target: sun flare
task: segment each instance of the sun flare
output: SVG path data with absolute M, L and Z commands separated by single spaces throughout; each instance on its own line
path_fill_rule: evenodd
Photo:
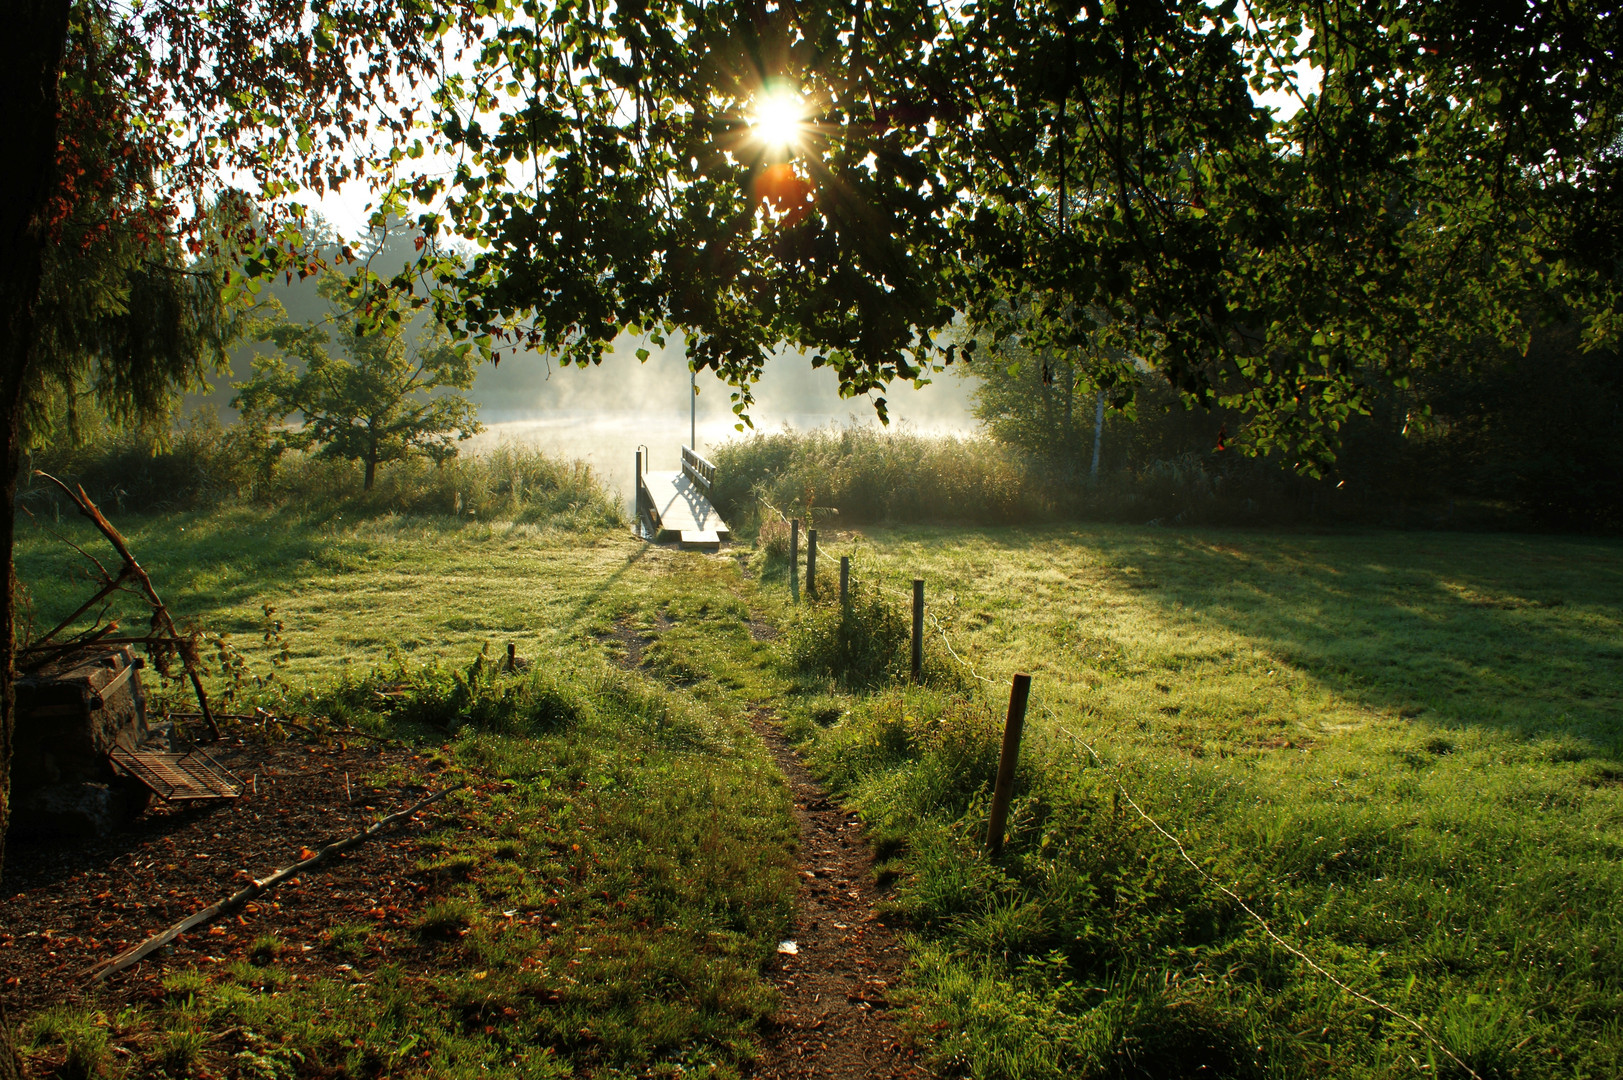
M 751 116 L 751 126 L 755 138 L 768 147 L 775 149 L 788 149 L 798 144 L 805 130 L 806 111 L 804 101 L 797 92 L 775 89 L 763 95 L 756 103 Z

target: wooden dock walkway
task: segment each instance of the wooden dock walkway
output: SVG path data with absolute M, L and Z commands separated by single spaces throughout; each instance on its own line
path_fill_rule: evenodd
M 656 541 L 678 540 L 683 546 L 715 549 L 730 537 L 730 529 L 711 503 L 714 466 L 688 448 L 683 448 L 683 469 L 675 472 L 641 472 L 642 458 L 639 453 L 637 505 L 638 517 L 644 520 Z

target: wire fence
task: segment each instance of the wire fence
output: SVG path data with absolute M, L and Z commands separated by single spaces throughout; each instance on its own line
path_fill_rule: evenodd
M 1141 819 L 1170 844 L 1203 881 L 1229 899 L 1255 923 L 1269 940 L 1296 958 L 1312 972 L 1345 994 L 1392 1018 L 1413 1031 L 1473 1080 L 1481 1080 L 1480 1074 L 1459 1057 L 1442 1039 L 1415 1017 L 1349 985 L 1301 948 L 1281 935 L 1266 918 L 1245 901 L 1235 890 L 1216 878 L 1194 859 L 1183 842 L 1145 810 L 1122 780 L 1119 769 L 1107 762 L 1094 747 L 1054 719 L 1053 727 L 1073 743 L 1073 747 L 1084 748 L 1095 764 L 1106 772 L 1121 796 Z M 927 607 L 926 615 L 948 654 L 975 679 L 989 686 L 1001 685 L 983 674 L 955 648 L 945 627 Z M 874 586 L 911 603 L 913 594 L 881 585 Z

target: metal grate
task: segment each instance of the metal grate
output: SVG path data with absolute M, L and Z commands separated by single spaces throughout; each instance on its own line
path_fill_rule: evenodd
M 109 759 L 167 802 L 230 799 L 240 796 L 243 786 L 237 778 L 200 748 L 184 753 L 127 750 L 120 747 L 109 752 Z

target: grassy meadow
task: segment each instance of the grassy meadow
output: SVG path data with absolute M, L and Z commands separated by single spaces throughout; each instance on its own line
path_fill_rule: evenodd
M 742 715 L 745 696 L 679 685 L 703 653 L 747 672 L 759 647 L 747 630 L 741 577 L 732 563 L 652 548 L 615 529 L 540 514 L 518 522 L 385 515 L 349 520 L 325 507 L 315 515 L 236 505 L 210 511 L 117 520 L 178 619 L 204 628 L 216 702 L 399 736 L 428 749 L 438 771 L 434 787 L 465 779 L 474 790 L 453 795 L 421 870 L 433 887 L 414 917 L 418 936 L 444 944 L 433 971 L 404 970 L 391 961 L 392 932 L 366 922 L 323 929 L 324 941 L 368 977 L 364 982 L 293 981 L 274 963 L 166 970 L 163 1001 L 53 1010 L 24 1024 L 25 1046 L 77 1075 L 410 1076 L 735 1076 L 753 1055 L 753 1033 L 774 1002 L 760 971 L 787 925 L 794 891 L 787 789 Z M 100 555 L 91 529 L 67 517 L 25 534 L 16 557 L 39 625 L 50 625 L 87 593 L 83 559 L 52 532 Z M 620 641 L 657 623 L 668 628 L 644 659 L 667 679 L 628 673 L 614 662 Z M 213 1061 L 203 1052 L 221 1032 L 245 1030 L 259 1040 L 253 1061 Z M 196 708 L 178 683 L 160 693 L 176 709 Z M 144 626 L 140 607 L 124 603 L 108 614 Z M 516 645 L 521 671 L 500 671 L 508 641 Z
M 865 815 L 912 937 L 907 1022 L 945 1076 L 1612 1077 L 1623 1071 L 1623 545 L 1596 539 L 1429 533 L 1293 533 L 1096 526 L 875 528 L 823 535 L 821 603 L 792 605 L 783 562 L 743 544 L 717 557 L 647 547 L 613 524 L 557 515 L 478 516 L 316 513 L 229 504 L 218 509 L 119 520 L 176 615 L 223 634 L 247 666 L 214 684 L 246 701 L 441 743 L 450 770 L 506 786 L 472 832 L 446 830 L 443 856 L 479 865 L 433 898 L 478 931 L 447 951 L 439 993 L 464 994 L 470 972 L 513 1013 L 486 1033 L 418 1017 L 427 1041 L 390 1075 L 472 1075 L 485 1067 L 528 1075 L 729 1075 L 748 1070 L 750 1034 L 773 1004 L 759 972 L 788 916 L 792 851 L 784 790 L 742 716 L 754 702 L 773 704 L 827 783 Z M 351 1046 L 333 1033 L 363 1006 L 338 984 L 258 995 L 215 973 L 174 973 L 198 983 L 186 1006 L 102 1017 L 101 1030 L 212 1030 L 250 1021 L 331 1072 L 394 1053 L 408 1018 Z M 996 863 L 983 854 L 986 806 L 1009 675 L 1034 674 L 1032 706 L 1007 850 Z M 71 549 L 26 529 L 17 566 L 42 626 L 89 591 Z M 919 688 L 897 681 L 895 628 L 912 577 L 927 579 L 930 678 Z M 556 889 L 559 930 L 541 940 L 496 915 L 535 900 Z M 843 615 L 828 597 L 841 554 L 851 554 L 863 607 Z M 35 1046 L 69 1038 L 91 1021 L 66 1013 L 30 1021 Z M 511 640 L 530 667 L 512 676 L 469 665 L 485 646 L 497 658 Z M 544 826 L 569 829 L 592 857 L 564 867 Z M 1421 1025 L 1343 992 L 1281 941 L 1345 984 Z M 891 658 L 858 671 L 851 641 Z M 613 663 L 635 642 L 643 664 L 630 673 Z M 66 518 L 54 527 L 83 545 L 92 535 Z M 751 620 L 779 628 L 775 642 L 751 633 Z M 377 687 L 408 689 L 381 708 Z M 592 967 L 567 967 L 587 947 Z
M 1388 533 L 1329 535 L 1078 527 L 1027 530 L 887 529 L 832 546 L 897 595 L 914 575 L 929 582 L 933 632 L 989 683 L 980 695 L 927 687 L 851 698 L 838 725 L 801 721 L 822 772 L 890 836 L 900 905 L 915 925 L 915 1000 L 939 1028 L 938 1053 L 971 1076 L 1150 1075 L 1394 1075 L 1609 1076 L 1623 1072 L 1623 875 L 1617 864 L 1623 845 L 1623 552 L 1615 543 L 1551 538 Z M 993 866 L 980 853 L 1001 699 L 1013 670 L 1035 675 L 1022 789 L 1004 862 Z M 1267 936 L 1218 885 L 1233 889 L 1283 937 L 1349 986 L 1419 1021 L 1439 1042 L 1329 984 Z M 1198 872 L 1148 818 L 1182 841 Z

